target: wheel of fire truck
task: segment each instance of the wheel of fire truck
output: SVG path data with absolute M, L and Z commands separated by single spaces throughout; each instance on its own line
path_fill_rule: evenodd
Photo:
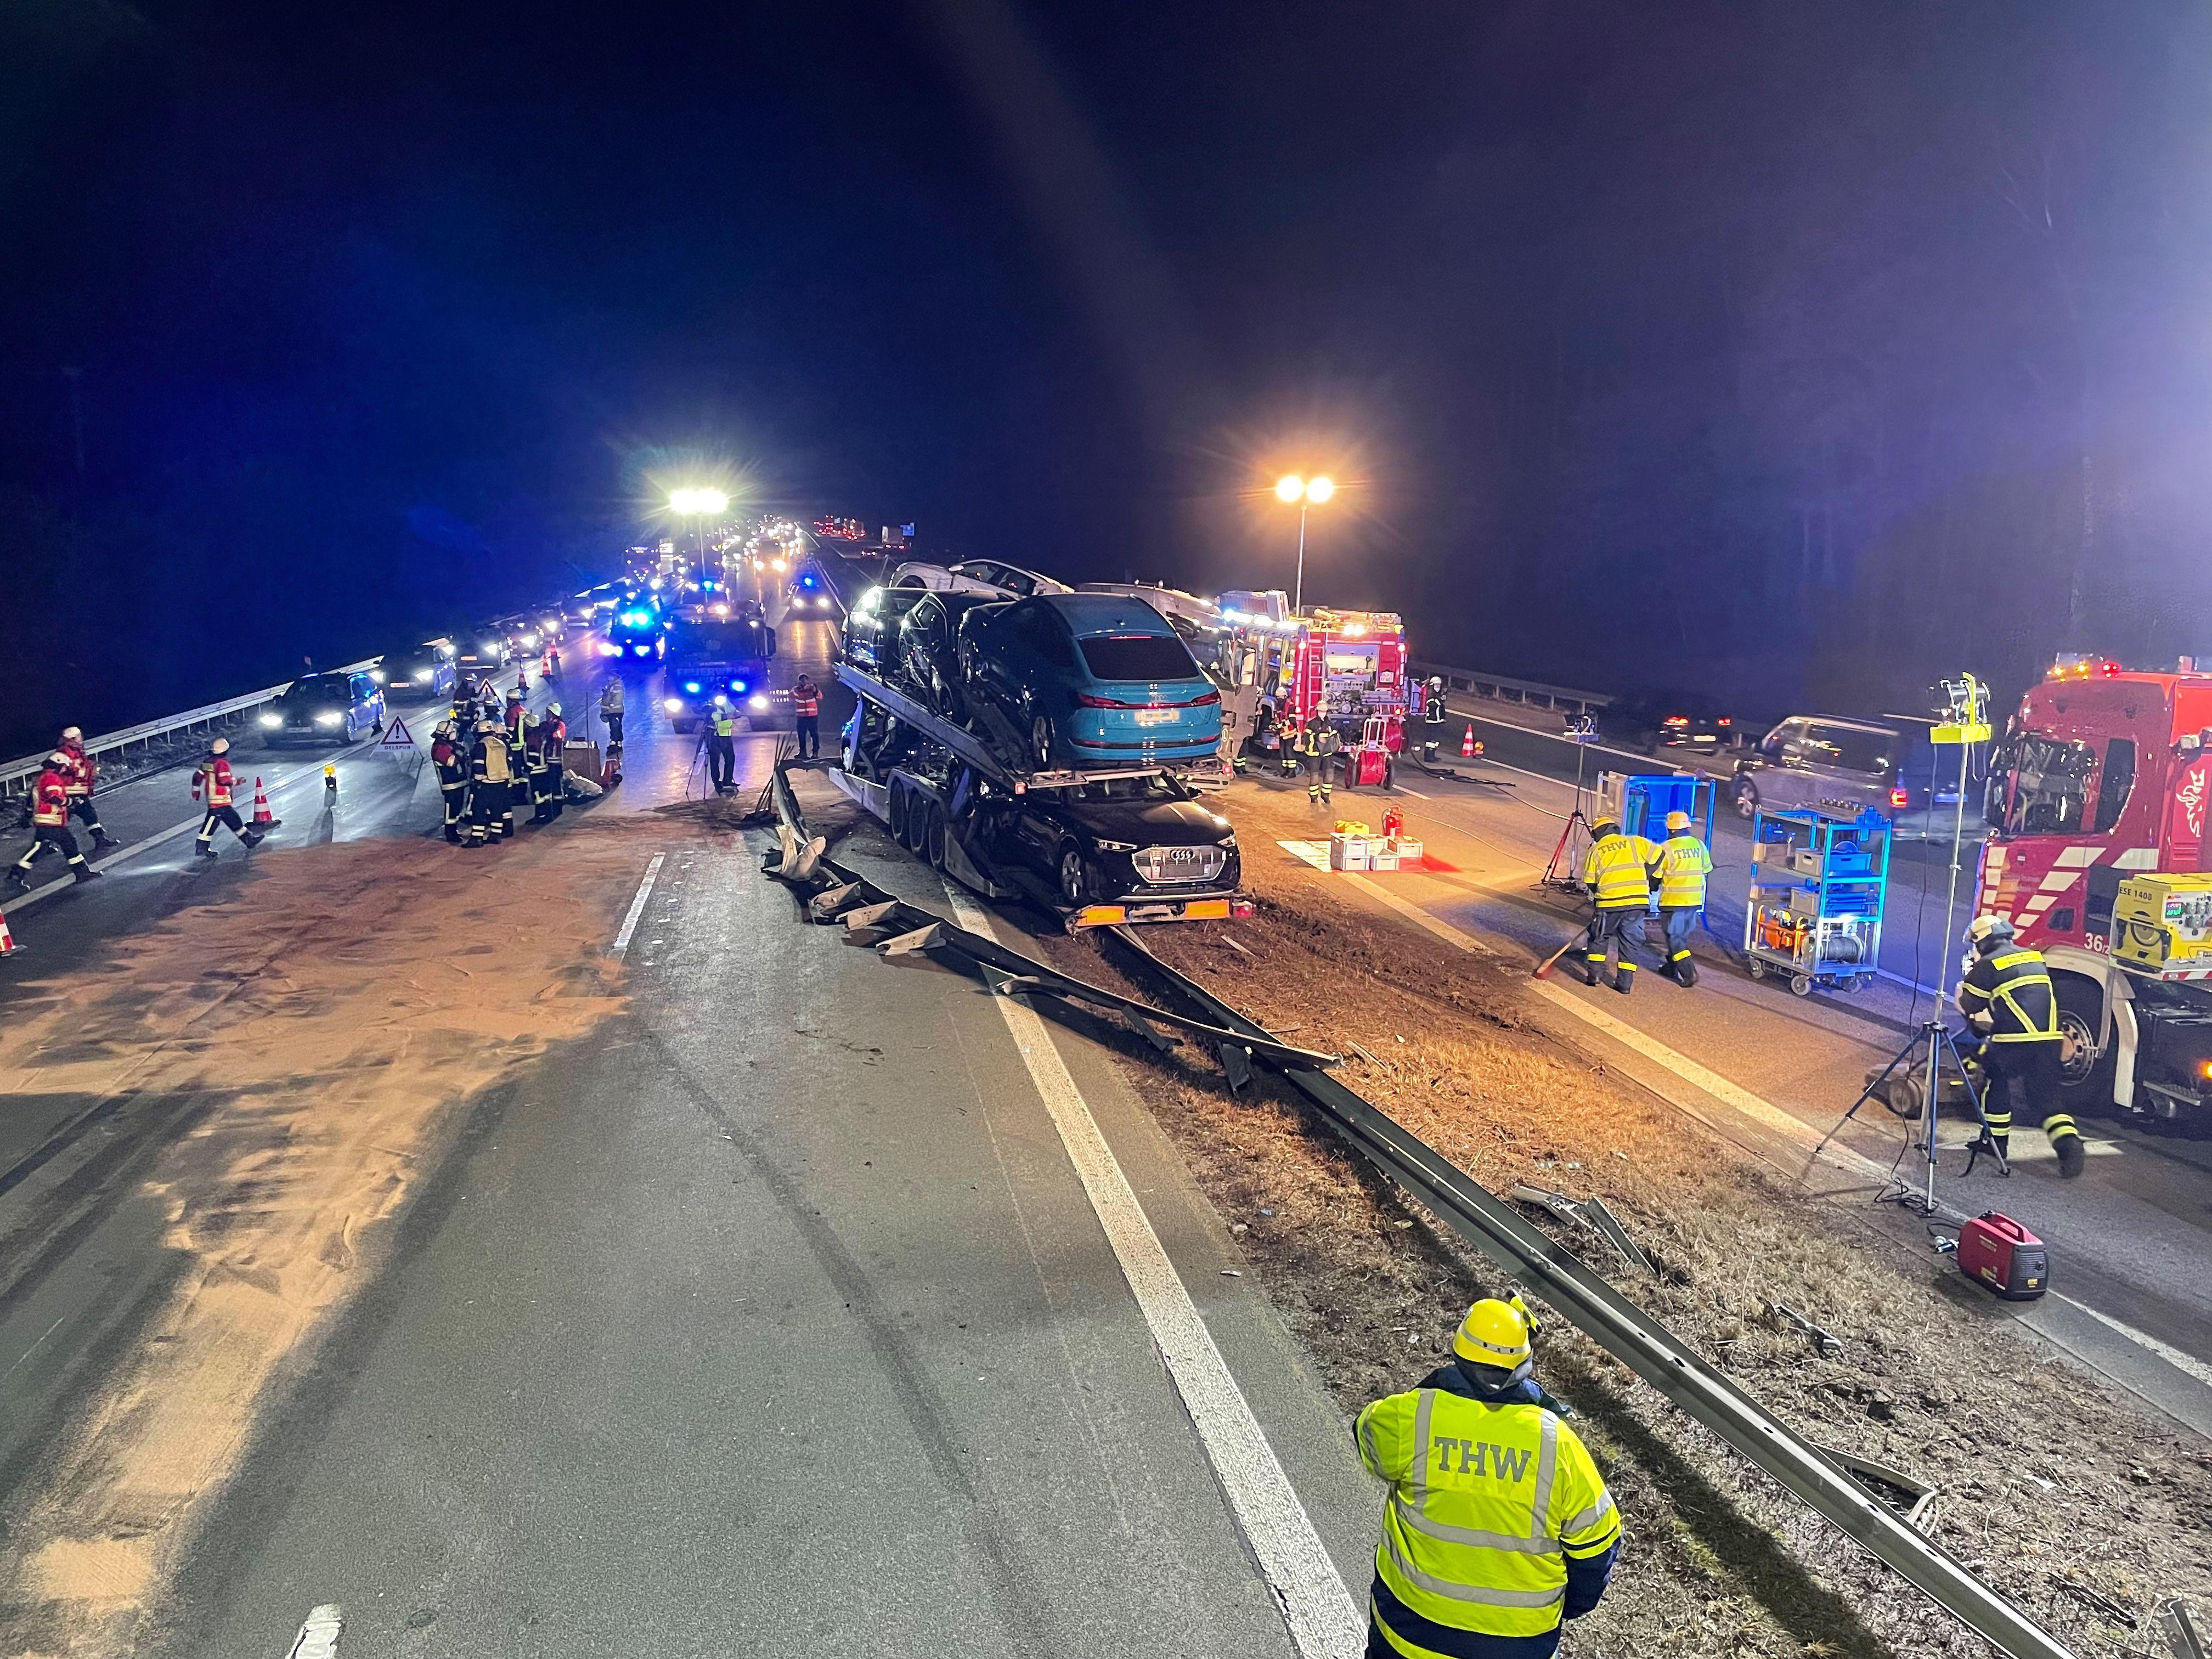
M 2099 988 L 2076 975 L 2060 973 L 2053 975 L 2060 1034 L 2059 1091 L 2065 1109 L 2075 1115 L 2111 1115 L 2115 1109 L 2113 1093 L 2117 1066 L 2117 1044 L 2108 1045 L 2101 1055 L 2094 1052 L 2103 1018 L 2102 994 Z

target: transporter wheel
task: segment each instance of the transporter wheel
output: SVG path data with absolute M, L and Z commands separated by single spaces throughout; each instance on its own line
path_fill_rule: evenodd
M 1036 715 L 1031 722 L 1031 757 L 1040 769 L 1050 769 L 1053 765 L 1056 737 L 1054 723 L 1048 716 Z
M 948 825 L 944 809 L 934 801 L 925 801 L 921 807 L 921 851 L 932 867 L 940 872 L 945 869 Z
M 2117 1041 L 2103 1054 L 2091 1058 L 2102 1021 L 2101 994 L 2094 984 L 2071 973 L 2053 975 L 2057 1007 L 2057 1022 L 2061 1036 L 2058 1075 L 2059 1095 L 2065 1110 L 2075 1115 L 2110 1115 L 2116 1111 L 2113 1096 L 2117 1069 Z
M 890 783 L 888 807 L 888 826 L 894 841 L 902 847 L 908 846 L 908 822 L 910 810 L 910 793 L 903 782 L 895 777 Z

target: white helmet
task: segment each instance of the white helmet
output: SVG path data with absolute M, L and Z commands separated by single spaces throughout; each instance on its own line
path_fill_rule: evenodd
M 77 742 L 82 740 L 82 732 L 78 726 L 73 725 L 64 728 L 60 734 L 61 739 L 66 742 Z
M 58 768 L 66 767 L 70 763 L 68 756 L 57 750 L 47 756 L 45 763 L 48 767 Z
M 214 739 L 210 746 L 210 753 L 218 756 L 227 754 L 230 746 L 227 738 L 218 738 Z
M 2014 937 L 2014 930 L 2009 919 L 1992 914 L 1984 914 L 1976 917 L 1970 924 L 1967 934 L 1969 942 L 1978 946 L 2000 944 Z
M 562 710 L 559 702 L 556 702 L 549 703 L 547 711 L 550 715 L 556 717 L 561 716 Z

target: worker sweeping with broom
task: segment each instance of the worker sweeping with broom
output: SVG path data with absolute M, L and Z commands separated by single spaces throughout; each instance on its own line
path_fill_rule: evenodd
M 1609 978 L 1613 989 L 1625 995 L 1632 993 L 1637 964 L 1631 951 L 1645 945 L 1645 922 L 1652 892 L 1652 869 L 1661 853 L 1647 838 L 1626 835 L 1616 819 L 1602 818 L 1594 828 L 1594 841 L 1583 863 L 1583 881 L 1593 898 L 1595 911 L 1583 941 L 1583 974 L 1586 984 L 1596 986 Z

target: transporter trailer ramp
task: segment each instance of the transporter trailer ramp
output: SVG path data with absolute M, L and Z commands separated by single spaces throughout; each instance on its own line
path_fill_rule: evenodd
M 1094 836 L 1090 844 L 1111 848 L 1116 867 L 1102 869 L 1064 826 L 1085 815 L 1084 799 L 1096 787 L 1165 778 L 1193 789 L 1224 782 L 1226 769 L 1218 759 L 1176 767 L 1160 764 L 1092 769 L 1041 769 L 1007 761 L 1024 750 L 1018 735 L 993 710 L 978 703 L 970 726 L 955 723 L 908 694 L 844 663 L 836 673 L 856 695 L 857 705 L 842 735 L 838 764 L 829 769 L 830 781 L 885 826 L 900 845 L 986 898 L 1026 900 L 1055 915 L 1066 928 L 1249 915 L 1252 906 L 1241 891 L 1233 834 L 1216 846 L 1143 846 Z M 1036 869 L 1042 838 L 1060 839 L 1043 852 L 1061 878 L 1049 881 Z

